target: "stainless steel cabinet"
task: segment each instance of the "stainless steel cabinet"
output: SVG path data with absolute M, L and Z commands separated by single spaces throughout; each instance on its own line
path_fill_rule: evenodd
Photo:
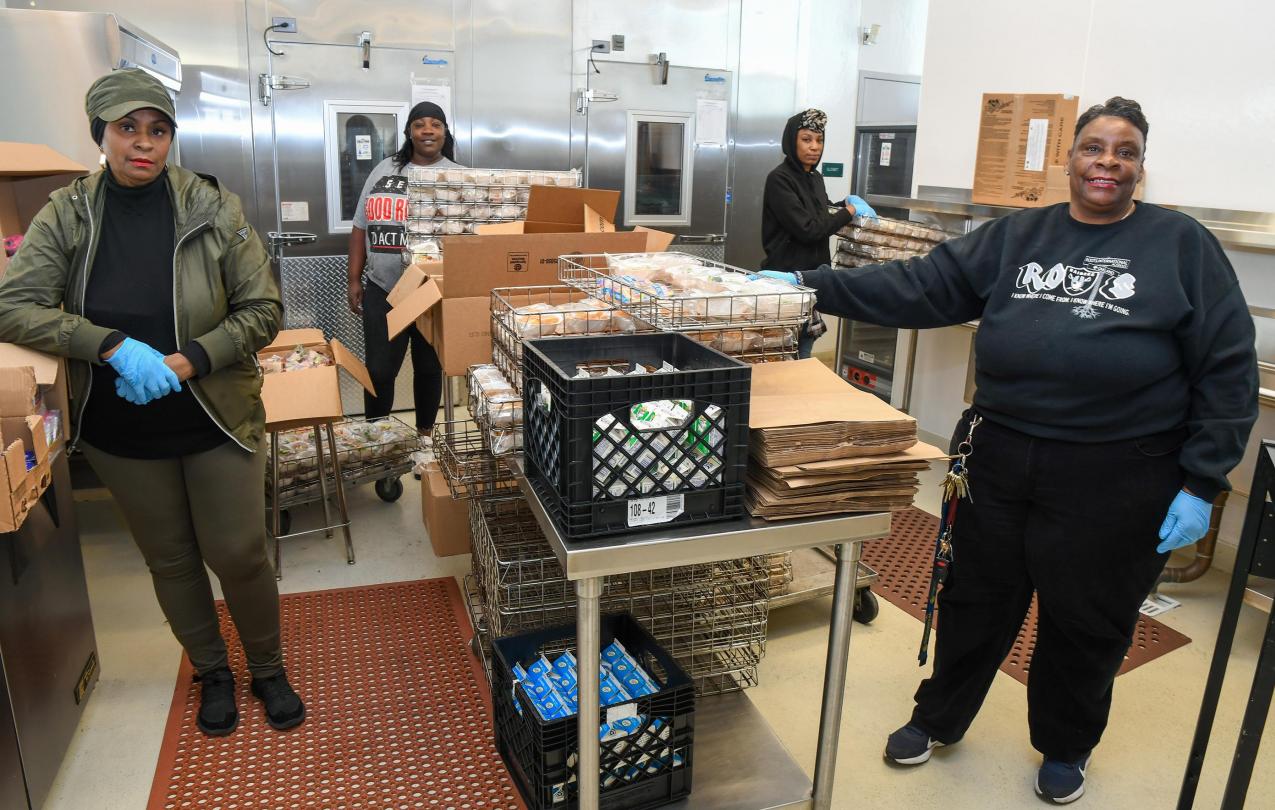
M 7 688 L 0 697 L 0 802 L 1 807 L 41 807 L 47 795 L 78 723 L 84 705 L 98 677 L 97 652 L 65 454 L 59 451 L 52 465 L 52 484 L 18 531 L 0 534 L 0 665 Z M 20 758 L 22 794 L 14 790 L 12 758 L 16 744 Z

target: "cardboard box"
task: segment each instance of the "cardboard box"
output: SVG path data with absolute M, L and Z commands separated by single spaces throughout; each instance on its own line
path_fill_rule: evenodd
M 341 418 L 343 414 L 339 385 L 339 372 L 343 371 L 351 376 L 367 391 L 376 395 L 366 366 L 337 340 L 327 341 L 320 329 L 282 330 L 268 346 L 258 352 L 259 359 L 274 354 L 286 354 L 298 346 L 309 348 L 323 347 L 333 358 L 335 365 L 281 373 L 264 374 L 262 398 L 266 413 L 266 428 L 272 431 L 323 423 Z
M 1052 165 L 1047 168 L 1045 193 L 1040 205 L 1050 205 L 1070 201 L 1070 185 L 1065 166 L 1061 165 Z M 1143 177 L 1134 190 L 1133 199 L 1142 200 L 1145 193 L 1145 171 Z
M 976 204 L 1028 207 L 1044 206 L 1047 170 L 1050 165 L 1065 165 L 1067 151 L 1071 145 L 1078 112 L 1078 98 L 1072 95 L 1046 94 L 983 94 L 972 199 Z
M 469 518 L 469 500 L 453 499 L 444 476 L 436 464 L 430 463 L 422 476 L 422 518 L 435 555 L 441 557 L 471 553 L 471 534 Z
M 6 236 L 24 233 L 35 215 L 45 204 L 50 194 L 76 177 L 88 173 L 88 169 L 44 145 L 13 142 L 0 142 L 0 240 Z M 0 250 L 0 276 L 7 265 L 3 250 Z
M 16 531 L 22 525 L 30 511 L 51 483 L 51 467 L 43 417 L 39 415 L 0 418 L 0 442 L 3 446 L 0 456 L 0 532 Z M 26 452 L 34 453 L 35 465 L 28 471 L 26 461 Z
M 560 255 L 655 251 L 664 251 L 674 238 L 672 234 L 643 228 L 617 233 L 611 223 L 620 197 L 617 191 L 533 186 L 530 192 L 527 221 L 479 227 L 477 235 L 444 237 L 442 267 L 434 263 L 409 267 L 388 297 L 392 307 L 387 319 L 391 338 L 413 323 L 435 347 L 446 376 L 463 376 L 471 365 L 491 362 L 490 290 L 500 287 L 558 284 L 558 259 Z
M 60 430 L 51 447 L 55 448 L 70 438 L 70 419 L 65 360 L 17 345 L 0 343 L 0 417 L 22 417 L 39 414 L 44 410 L 57 410 L 60 415 Z

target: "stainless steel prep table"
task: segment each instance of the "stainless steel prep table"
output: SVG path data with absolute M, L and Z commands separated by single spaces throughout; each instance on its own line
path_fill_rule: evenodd
M 888 536 L 891 523 L 890 513 L 872 513 L 769 522 L 752 518 L 651 530 L 586 541 L 564 539 L 527 480 L 520 457 L 510 460 L 517 481 L 568 580 L 575 581 L 577 596 L 578 728 L 580 741 L 596 738 L 599 725 L 600 607 L 604 576 L 739 558 L 828 545 L 836 547 L 837 563 L 815 772 L 813 786 L 743 694 L 701 699 L 697 711 L 707 721 L 697 735 L 694 754 L 706 767 L 696 773 L 693 795 L 676 807 L 711 807 L 717 810 L 830 809 L 845 686 L 857 566 L 862 542 Z M 781 795 L 760 796 L 731 784 L 749 777 L 729 765 L 731 753 L 758 756 L 763 747 L 769 749 L 763 759 L 771 772 L 767 781 L 770 788 L 782 788 Z M 581 745 L 577 768 L 580 810 L 599 809 L 599 747 Z M 717 705 L 728 699 L 736 702 L 729 707 Z

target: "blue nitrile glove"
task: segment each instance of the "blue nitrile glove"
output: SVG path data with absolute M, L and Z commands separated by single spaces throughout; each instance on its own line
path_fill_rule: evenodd
M 1157 547 L 1158 553 L 1165 553 L 1194 543 L 1204 536 L 1208 530 L 1211 516 L 1212 504 L 1181 489 L 1170 505 L 1167 515 L 1159 531 L 1161 542 Z
M 860 216 L 877 219 L 878 215 L 874 209 L 864 200 L 860 197 L 852 194 L 846 198 L 846 203 L 853 207 L 856 216 Z
M 140 393 L 125 381 L 123 377 L 117 376 L 115 380 L 115 388 L 118 396 L 135 405 L 143 405 L 150 401 L 146 396 Z
M 775 279 L 793 285 L 798 285 L 797 276 L 793 273 L 781 271 L 769 270 L 761 270 L 755 275 Z
M 145 343 L 126 337 L 107 361 L 133 390 L 135 394 L 146 397 L 147 402 L 181 390 L 180 382 L 175 373 L 163 362 L 163 355 Z

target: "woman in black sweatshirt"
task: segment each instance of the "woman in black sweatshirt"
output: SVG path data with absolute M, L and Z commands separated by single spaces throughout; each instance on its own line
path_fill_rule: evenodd
M 1035 791 L 1055 803 L 1071 802 L 1083 794 L 1085 767 L 1107 723 L 1114 679 L 1132 639 L 1139 608 L 1173 549 L 1193 543 L 1206 533 L 1213 499 L 1228 486 L 1226 475 L 1241 458 L 1257 412 L 1256 334 L 1235 274 L 1216 238 L 1187 215 L 1131 199 L 1142 173 L 1148 125 L 1138 103 L 1117 97 L 1082 114 L 1069 155 L 1070 203 L 1017 212 L 939 246 L 925 257 L 848 272 L 823 267 L 796 277 L 817 291 L 819 307 L 828 312 L 889 326 L 929 329 L 981 318 L 976 340 L 976 392 L 973 406 L 957 424 L 953 447 L 974 427 L 969 472 L 973 498 L 961 502 L 953 538 L 954 564 L 938 600 L 940 617 L 933 676 L 921 683 L 911 721 L 889 737 L 885 757 L 899 764 L 921 764 L 935 746 L 956 743 L 973 721 L 999 664 L 1012 646 L 1034 591 L 1041 607 L 1028 692 L 1031 742 L 1044 756 Z
M 835 204 L 829 200 L 822 175 L 815 168 L 822 159 L 827 115 L 818 109 L 808 109 L 787 120 L 781 144 L 785 160 L 768 174 L 763 196 L 762 239 L 766 255 L 763 267 L 774 270 L 797 271 L 811 270 L 830 263 L 829 238 L 851 221 L 856 212 L 875 217 L 875 212 L 856 196 Z M 799 339 L 800 357 L 809 357 L 815 340 L 827 330 L 817 311 Z

